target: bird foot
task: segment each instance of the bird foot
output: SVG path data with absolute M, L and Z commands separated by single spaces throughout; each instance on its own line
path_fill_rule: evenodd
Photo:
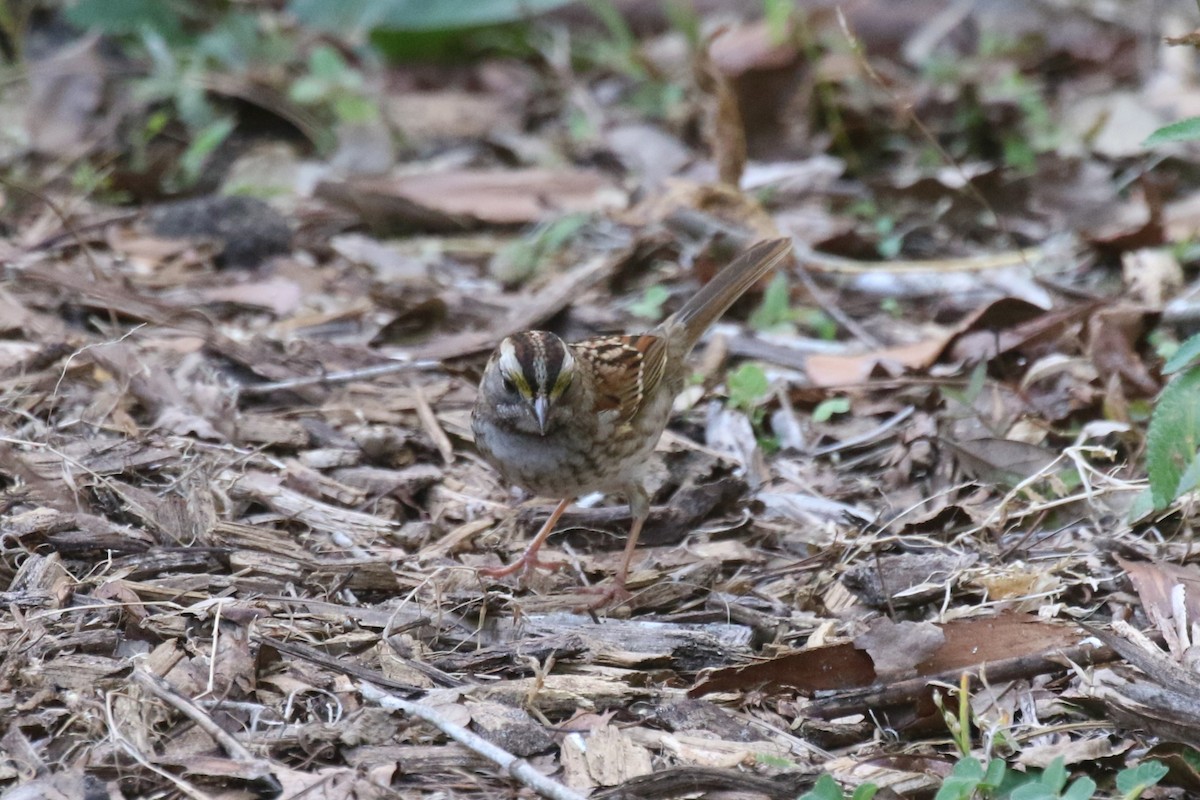
M 612 582 L 590 587 L 582 587 L 579 591 L 585 594 L 594 594 L 596 598 L 578 607 L 582 610 L 597 610 L 612 605 L 618 605 L 631 599 L 632 595 L 626 587 L 624 581 L 617 581 L 615 578 Z
M 555 561 L 544 561 L 538 558 L 536 553 L 527 551 L 522 556 L 513 562 L 502 567 L 479 568 L 477 573 L 492 578 L 501 578 L 519 572 L 521 580 L 525 578 L 533 571 L 539 569 L 550 571 L 564 570 L 570 566 L 567 562 Z

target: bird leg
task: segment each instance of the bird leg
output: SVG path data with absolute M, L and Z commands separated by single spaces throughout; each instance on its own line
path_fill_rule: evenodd
M 616 600 L 625 600 L 631 596 L 626 587 L 626 581 L 630 567 L 642 529 L 649 515 L 650 507 L 649 499 L 642 487 L 638 486 L 628 489 L 629 506 L 633 517 L 625 549 L 618 569 L 610 583 L 585 589 L 586 593 L 594 593 L 600 595 L 595 600 L 584 607 L 593 610 L 603 607 Z
M 558 570 L 569 566 L 565 562 L 551 561 L 542 561 L 537 556 L 539 550 L 552 531 L 554 527 L 571 502 L 569 498 L 560 501 L 520 558 L 505 566 L 492 568 L 482 568 L 478 570 L 481 574 L 494 578 L 503 577 L 520 571 L 522 578 L 534 569 Z

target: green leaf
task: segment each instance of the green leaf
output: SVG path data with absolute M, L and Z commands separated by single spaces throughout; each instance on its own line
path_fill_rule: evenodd
M 977 399 L 981 396 L 986 384 L 988 369 L 988 365 L 986 361 L 981 361 L 973 368 L 964 392 L 966 400 L 966 405 L 973 405 Z
M 1182 746 L 1176 755 L 1183 760 L 1187 767 L 1193 770 L 1200 771 L 1200 752 L 1194 748 L 1189 746 Z
M 1009 796 L 1009 800 L 1060 800 L 1058 793 L 1050 788 L 1046 785 L 1039 782 L 1031 782 L 1020 786 L 1012 791 Z
M 248 70 L 252 63 L 257 65 L 290 63 L 295 58 L 294 43 L 287 41 L 279 32 L 264 30 L 256 15 L 243 12 L 230 12 L 223 15 L 212 28 L 201 35 L 197 41 L 195 51 L 198 57 L 215 62 L 233 70 Z
M 343 92 L 337 95 L 334 99 L 332 105 L 336 119 L 341 122 L 348 123 L 369 123 L 379 118 L 379 109 L 372 101 L 359 94 Z
M 811 790 L 801 795 L 797 800 L 844 800 L 844 796 L 840 787 L 834 779 L 827 774 L 823 774 L 818 779 Z
M 765 291 L 760 306 L 751 313 L 748 321 L 751 327 L 760 331 L 767 331 L 790 320 L 790 294 L 787 276 L 780 270 L 774 277 Z
M 348 66 L 338 51 L 329 45 L 321 45 L 314 48 L 309 57 L 309 71 L 313 76 L 335 82 L 339 80 L 348 71 Z
M 636 316 L 653 321 L 659 321 L 663 315 L 663 305 L 669 297 L 669 293 L 666 288 L 660 285 L 653 285 L 646 289 L 642 298 L 629 306 L 629 311 Z
M 952 769 L 951 775 L 958 778 L 966 778 L 977 782 L 985 777 L 986 773 L 983 765 L 978 759 L 970 757 L 966 757 L 957 762 Z
M 976 789 L 985 776 L 984 766 L 975 758 L 967 757 L 957 762 L 952 769 L 951 773 L 944 781 L 935 796 L 935 800 L 967 800 L 973 796 Z
M 232 132 L 236 124 L 232 117 L 219 119 L 208 125 L 195 136 L 181 157 L 179 163 L 181 174 L 185 184 L 191 184 L 198 178 L 209 157 Z
M 544 224 L 539 232 L 539 245 L 543 252 L 547 254 L 557 253 L 568 245 L 590 221 L 591 217 L 585 213 L 572 213 L 564 215 Z
M 1182 343 L 1164 365 L 1162 370 L 1164 374 L 1173 374 L 1189 366 L 1200 357 L 1200 334 L 1196 334 Z
M 968 800 L 973 796 L 977 783 L 964 779 L 947 778 L 939 788 L 935 796 L 934 800 Z
M 192 133 L 193 137 L 198 136 L 200 132 L 220 119 L 215 105 L 210 101 L 202 75 L 207 71 L 197 64 L 191 64 L 182 74 L 175 88 L 173 99 L 178 118 Z
M 729 401 L 732 406 L 747 411 L 751 410 L 763 400 L 769 391 L 769 382 L 764 371 L 760 365 L 749 363 L 741 365 L 729 375 L 726 382 L 729 395 Z
M 1062 800 L 1091 800 L 1097 788 L 1096 782 L 1088 777 L 1082 777 L 1075 780 L 1067 790 L 1061 796 Z
M 567 246 L 588 223 L 590 219 L 588 214 L 577 213 L 566 215 L 536 226 L 527 234 L 508 243 L 497 253 L 488 267 L 494 276 L 507 285 L 519 284 L 536 274 L 540 266 L 549 258 Z
M 1155 130 L 1141 145 L 1148 148 L 1168 143 L 1200 140 L 1200 117 L 1191 117 Z
M 1175 378 L 1165 387 L 1154 407 L 1147 433 L 1147 467 L 1155 509 L 1165 508 L 1178 497 L 1181 480 L 1196 458 L 1200 443 L 1200 367 L 1193 367 Z
M 381 0 L 340 0 L 336 3 L 325 0 L 292 0 L 288 7 L 289 12 L 307 26 L 318 30 L 338 33 L 350 39 L 355 34 L 361 35 L 375 27 L 387 10 L 386 3 Z
M 877 253 L 884 259 L 893 259 L 897 257 L 901 251 L 903 244 L 903 237 L 900 235 L 892 235 L 881 240 L 877 246 Z
M 178 41 L 183 35 L 182 21 L 173 4 L 162 0 L 81 0 L 65 10 L 66 19 L 76 27 L 116 35 L 131 35 L 146 29 L 153 30 L 167 40 Z
M 824 311 L 818 308 L 808 307 L 795 307 L 790 310 L 789 317 L 801 327 L 813 332 L 818 338 L 827 341 L 832 341 L 836 339 L 838 330 L 838 323 L 834 320 Z
M 758 752 L 754 754 L 756 763 L 779 769 L 793 769 L 797 768 L 796 763 L 787 758 L 769 753 Z
M 851 405 L 849 398 L 843 397 L 835 397 L 826 399 L 817 405 L 812 413 L 812 418 L 814 422 L 821 423 L 826 422 L 834 415 L 849 412 Z
M 165 109 L 160 109 L 151 113 L 147 118 L 143 126 L 143 134 L 147 139 L 151 139 L 161 134 L 171 120 L 170 112 Z
M 993 758 L 989 762 L 984 776 L 981 781 L 981 785 L 989 787 L 994 789 L 999 787 L 1003 784 L 1007 771 L 1007 766 L 1003 759 L 997 758 Z
M 1135 800 L 1146 789 L 1157 784 L 1168 774 L 1169 770 L 1167 766 L 1156 760 L 1148 760 L 1137 765 L 1123 770 L 1117 774 L 1115 782 L 1117 788 L 1126 799 Z
M 1065 761 L 1063 757 L 1059 756 L 1054 759 L 1045 769 L 1042 775 L 1040 782 L 1054 791 L 1059 792 L 1066 783 L 1068 775 L 1065 766 Z
M 1138 493 L 1134 498 L 1128 510 L 1127 517 L 1128 524 L 1134 524 L 1142 521 L 1150 515 L 1155 509 L 1153 493 L 1149 486 Z
M 1200 455 L 1198 455 L 1188 466 L 1180 477 L 1175 492 L 1175 496 L 1178 497 L 1194 490 L 1200 485 Z
M 865 783 L 858 786 L 852 794 L 851 800 L 872 800 L 877 792 L 879 787 L 872 783 Z
M 1037 167 L 1037 154 L 1022 131 L 1003 138 L 1002 144 L 1004 164 L 1010 169 L 1019 173 L 1030 173 Z
M 310 75 L 300 77 L 293 81 L 288 90 L 289 99 L 300 105 L 310 105 L 315 104 L 323 100 L 327 93 L 328 85 L 323 79 Z
M 969 779 L 949 777 L 943 783 L 935 795 L 934 800 L 968 800 L 974 795 L 978 782 Z
M 611 0 L 591 0 L 587 4 L 592 13 L 596 15 L 604 26 L 614 48 L 620 52 L 628 55 L 636 51 L 638 47 L 637 37 L 627 23 L 625 18 Z
M 764 15 L 772 44 L 777 45 L 782 43 L 786 40 L 789 30 L 792 15 L 797 12 L 793 0 L 763 0 Z
M 291 0 L 288 9 L 300 21 L 312 27 L 331 32 L 364 31 L 380 28 L 408 31 L 460 29 L 525 20 L 567 4 L 570 0 L 436 0 L 340 0 L 334 3 L 327 0 Z

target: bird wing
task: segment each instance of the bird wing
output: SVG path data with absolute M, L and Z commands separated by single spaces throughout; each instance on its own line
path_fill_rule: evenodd
M 621 424 L 632 420 L 642 408 L 646 397 L 655 391 L 663 379 L 667 354 L 667 341 L 664 337 L 648 333 L 636 335 L 601 337 L 590 339 L 573 346 L 574 357 L 591 367 L 590 374 L 594 376 L 595 412 L 616 412 L 616 423 Z

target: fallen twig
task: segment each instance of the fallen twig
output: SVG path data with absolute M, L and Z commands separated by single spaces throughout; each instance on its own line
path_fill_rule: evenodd
M 584 800 L 583 796 L 543 775 L 530 764 L 444 717 L 433 708 L 419 703 L 412 702 L 388 693 L 369 683 L 359 683 L 359 690 L 363 698 L 377 703 L 385 709 L 402 712 L 432 724 L 448 736 L 496 764 L 522 783 L 543 796 L 555 800 Z
M 134 669 L 132 677 L 134 683 L 174 708 L 194 722 L 220 745 L 230 757 L 237 761 L 256 765 L 262 769 L 262 778 L 271 775 L 272 769 L 269 761 L 256 757 L 230 734 L 218 725 L 211 716 L 189 699 L 183 696 L 160 677 L 151 673 L 143 668 L 139 667 Z
M 519 331 L 537 327 L 567 307 L 583 293 L 617 271 L 623 263 L 635 254 L 636 248 L 628 247 L 613 255 L 597 258 L 559 278 L 516 307 L 503 321 L 491 329 L 482 331 L 471 331 L 438 339 L 430 344 L 410 350 L 403 359 L 394 363 L 353 370 L 302 377 L 242 387 L 241 394 L 256 395 L 320 384 L 331 385 L 372 378 L 405 371 L 435 367 L 443 361 L 489 351 L 508 335 Z

